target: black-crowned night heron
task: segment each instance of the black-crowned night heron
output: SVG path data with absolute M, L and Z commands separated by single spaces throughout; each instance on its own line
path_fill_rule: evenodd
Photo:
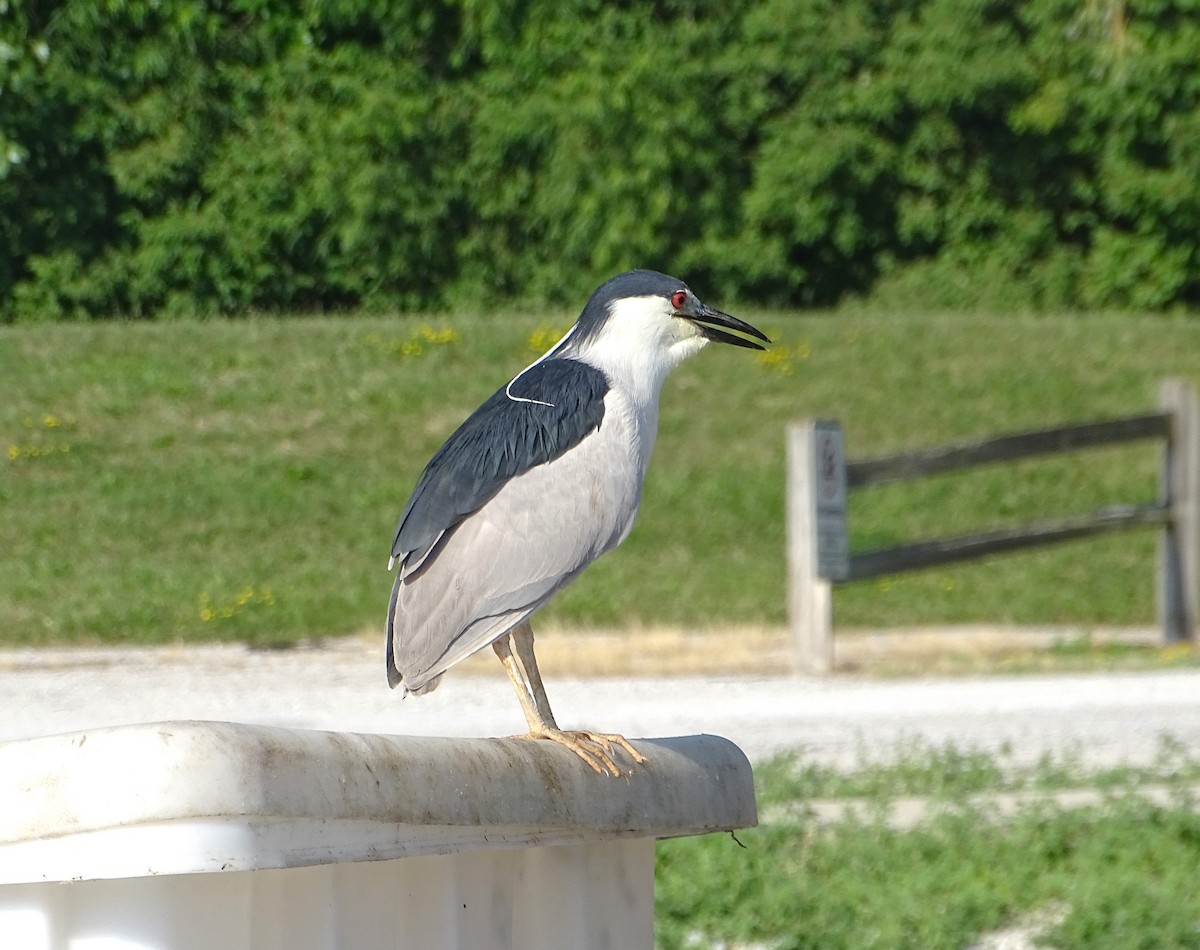
M 640 763 L 645 760 L 621 735 L 559 730 L 549 706 L 534 655 L 530 616 L 597 558 L 623 541 L 633 527 L 655 438 L 660 390 L 670 370 L 713 340 L 761 350 L 760 345 L 727 330 L 770 341 L 752 325 L 704 305 L 680 279 L 641 269 L 614 276 L 595 291 L 574 326 L 548 352 L 509 381 L 464 421 L 429 461 L 401 517 L 392 548 L 392 563 L 400 562 L 389 605 L 386 656 L 388 683 L 418 695 L 433 690 L 448 668 L 491 643 L 513 684 L 529 726 L 529 737 L 553 740 L 571 749 L 595 770 L 621 774 L 612 757 L 618 745 Z

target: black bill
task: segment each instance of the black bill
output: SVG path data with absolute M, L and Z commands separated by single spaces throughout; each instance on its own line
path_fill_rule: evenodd
M 760 350 L 766 349 L 761 344 L 750 339 L 727 332 L 724 328 L 732 329 L 767 343 L 772 342 L 765 334 L 753 326 L 737 318 L 702 304 L 695 315 L 689 314 L 685 316 L 698 327 L 704 337 L 712 341 Z

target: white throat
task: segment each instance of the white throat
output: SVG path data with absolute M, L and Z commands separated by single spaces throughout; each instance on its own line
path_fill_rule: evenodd
M 662 386 L 670 372 L 685 359 L 700 351 L 708 342 L 690 321 L 674 316 L 666 300 L 660 295 L 619 299 L 612 304 L 608 319 L 595 331 L 574 345 L 572 355 L 600 369 L 640 407 L 655 411 Z

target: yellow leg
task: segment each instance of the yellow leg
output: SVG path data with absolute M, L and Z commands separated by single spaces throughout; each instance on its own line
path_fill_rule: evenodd
M 612 758 L 613 745 L 621 746 L 639 764 L 647 760 L 632 747 L 623 736 L 582 731 L 564 731 L 558 727 L 549 704 L 533 650 L 533 631 L 526 620 L 495 642 L 493 647 L 514 686 L 530 729 L 526 738 L 551 740 L 567 747 L 598 773 L 605 772 L 618 777 L 623 774 Z
M 527 722 L 532 730 L 539 717 L 529 685 L 525 681 L 524 673 L 518 664 L 511 647 L 511 634 L 506 634 L 492 643 L 494 651 L 500 660 L 513 685 Z

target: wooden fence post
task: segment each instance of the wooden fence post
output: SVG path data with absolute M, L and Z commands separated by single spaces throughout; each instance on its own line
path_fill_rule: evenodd
M 1162 477 L 1162 499 L 1170 508 L 1170 518 L 1160 536 L 1158 580 L 1158 612 L 1165 643 L 1195 642 L 1197 630 L 1197 599 L 1200 594 L 1200 411 L 1195 390 L 1182 379 L 1167 379 L 1160 386 L 1160 407 L 1172 416 L 1171 427 L 1164 458 Z
M 833 668 L 832 580 L 844 580 L 849 574 L 849 553 L 846 529 L 846 481 L 842 430 L 837 422 L 807 420 L 787 427 L 787 536 L 789 579 L 789 621 L 792 632 L 795 672 L 823 674 Z

